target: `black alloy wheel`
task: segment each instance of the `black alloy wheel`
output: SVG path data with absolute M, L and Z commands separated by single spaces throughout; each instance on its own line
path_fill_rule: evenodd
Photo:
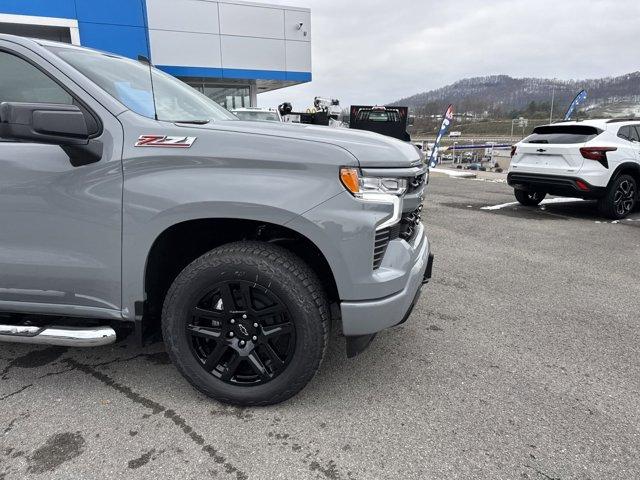
M 319 368 L 327 346 L 330 320 L 328 299 L 315 272 L 299 257 L 283 247 L 266 242 L 240 241 L 216 247 L 188 264 L 175 279 L 165 296 L 162 315 L 162 332 L 167 352 L 180 373 L 200 392 L 224 403 L 245 406 L 260 406 L 280 403 L 295 395 L 307 385 Z
M 602 214 L 610 219 L 619 220 L 624 218 L 630 214 L 634 209 L 638 200 L 638 187 L 635 179 L 631 176 L 627 174 L 622 174 L 611 182 L 606 191 L 604 197 L 599 200 L 599 209 Z
M 219 282 L 203 293 L 191 310 L 191 319 L 185 326 L 190 339 L 191 351 L 205 371 L 226 383 L 239 386 L 255 386 L 269 382 L 278 376 L 287 366 L 292 358 L 296 343 L 295 328 L 286 306 L 275 294 L 264 287 L 251 282 L 234 280 Z
M 636 199 L 636 184 L 630 179 L 625 179 L 618 183 L 618 184 L 614 194 L 614 207 L 617 215 L 621 218 L 625 217 L 631 213 L 635 205 Z

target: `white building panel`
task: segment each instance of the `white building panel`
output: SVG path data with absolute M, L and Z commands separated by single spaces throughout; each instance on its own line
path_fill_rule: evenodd
M 170 30 L 197 33 L 201 33 L 220 34 L 219 26 L 218 3 L 209 1 L 197 0 L 147 0 L 148 25 L 150 29 L 161 30 Z
M 153 62 L 157 65 L 164 65 L 194 67 L 221 68 L 222 67 L 219 35 L 158 30 L 150 30 L 149 32 Z
M 285 10 L 285 38 L 288 40 L 296 40 L 310 42 L 311 40 L 311 15 L 309 11 L 289 10 Z
M 227 35 L 257 37 L 277 39 L 285 39 L 284 28 L 285 21 L 284 16 L 284 9 L 259 7 L 252 5 L 247 5 L 224 3 L 220 3 L 220 34 Z
M 286 70 L 292 72 L 310 72 L 312 68 L 311 53 L 311 42 L 290 41 L 286 41 Z
M 269 70 L 286 71 L 285 46 L 285 40 L 243 37 L 221 36 L 222 52 L 222 59 L 224 68 L 235 69 L 260 70 Z

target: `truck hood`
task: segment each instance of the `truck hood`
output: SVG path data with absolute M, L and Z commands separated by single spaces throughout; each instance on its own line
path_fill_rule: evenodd
M 217 122 L 197 127 L 199 129 L 220 130 L 259 135 L 266 135 L 298 140 L 326 143 L 346 149 L 356 158 L 362 167 L 396 167 L 400 168 L 414 166 L 423 162 L 424 158 L 417 148 L 411 144 L 396 139 L 371 132 L 341 128 L 334 128 L 314 125 L 298 124 L 237 121 L 215 121 Z

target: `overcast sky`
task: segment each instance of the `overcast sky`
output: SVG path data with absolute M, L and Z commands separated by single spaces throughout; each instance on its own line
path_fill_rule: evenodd
M 444 86 L 462 78 L 498 74 L 566 79 L 579 79 L 612 76 L 639 70 L 640 0 L 634 0 L 361 0 L 267 0 L 263 2 L 307 7 L 312 9 L 313 82 L 259 95 L 259 106 L 275 106 L 284 101 L 292 101 L 297 109 L 307 108 L 318 95 L 340 99 L 342 107 L 354 104 L 383 104 L 420 92 Z

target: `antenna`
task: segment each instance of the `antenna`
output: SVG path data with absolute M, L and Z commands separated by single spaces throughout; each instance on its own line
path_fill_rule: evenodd
M 152 101 L 153 103 L 154 117 L 157 122 L 158 118 L 156 104 L 153 77 L 152 65 L 148 57 L 142 55 L 138 55 L 138 61 L 145 64 L 149 67 L 149 72 L 151 87 Z

